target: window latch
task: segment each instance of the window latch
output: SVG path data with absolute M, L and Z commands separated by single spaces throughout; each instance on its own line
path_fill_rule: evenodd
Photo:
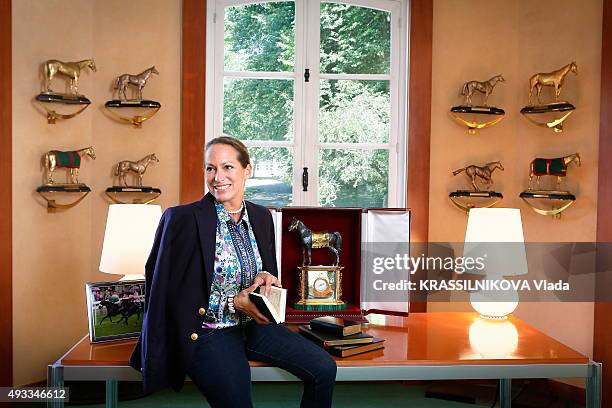
M 303 168 L 302 180 L 302 184 L 303 190 L 304 192 L 308 191 L 308 168 L 306 167 Z
M 305 82 L 309 82 L 310 74 L 309 69 L 305 69 L 304 76 L 304 78 Z

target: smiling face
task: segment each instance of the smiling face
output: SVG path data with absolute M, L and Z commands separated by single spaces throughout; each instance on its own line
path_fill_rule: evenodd
M 208 148 L 205 154 L 205 175 L 208 188 L 218 202 L 222 203 L 226 209 L 231 211 L 236 210 L 241 206 L 244 196 L 245 185 L 246 181 L 251 175 L 252 168 L 250 164 L 245 167 L 242 166 L 238 158 L 238 151 L 231 146 L 224 144 L 214 144 Z

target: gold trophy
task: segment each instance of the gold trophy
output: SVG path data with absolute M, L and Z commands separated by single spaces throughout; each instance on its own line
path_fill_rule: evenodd
M 452 172 L 454 177 L 461 173 L 465 173 L 473 188 L 473 191 L 465 190 L 458 190 L 450 193 L 449 197 L 452 203 L 458 208 L 468 213 L 471 208 L 488 208 L 493 206 L 503 199 L 503 195 L 499 192 L 487 190 L 493 185 L 492 174 L 496 169 L 503 171 L 504 169 L 500 161 L 497 161 L 488 163 L 483 166 L 470 165 Z M 477 180 L 483 184 L 485 188 L 482 188 L 477 184 Z
M 298 266 L 299 276 L 298 302 L 294 303 L 294 309 L 304 310 L 333 311 L 347 309 L 347 304 L 341 300 L 342 292 L 342 271 L 343 267 L 339 265 L 342 242 L 340 232 L 330 232 L 326 231 L 314 232 L 307 228 L 303 222 L 293 218 L 288 229 L 297 231 L 302 247 L 302 266 Z M 335 255 L 335 262 L 331 265 L 323 265 L 311 266 L 311 259 L 312 249 L 327 248 Z
M 154 152 L 137 161 L 131 161 L 127 160 L 121 161 L 114 166 L 114 175 L 116 178 L 116 184 L 106 189 L 106 195 L 114 202 L 120 204 L 126 204 L 125 199 L 131 197 L 134 204 L 148 204 L 152 202 L 161 195 L 161 190 L 155 187 L 143 186 L 142 179 L 149 165 L 159 161 Z M 135 182 L 132 186 L 127 183 L 127 177 L 129 173 L 133 173 Z
M 506 81 L 502 75 L 497 75 L 486 81 L 469 81 L 463 84 L 461 91 L 461 95 L 465 98 L 463 105 L 455 106 L 451 108 L 450 113 L 451 117 L 458 123 L 468 128 L 468 134 L 473 135 L 478 130 L 494 125 L 503 119 L 505 112 L 502 108 L 492 107 L 487 105 L 489 96 L 493 91 L 497 83 L 502 83 Z M 482 94 L 483 100 L 481 105 L 473 105 L 472 98 L 476 92 Z
M 86 109 L 92 103 L 89 99 L 78 92 L 78 83 L 82 70 L 87 68 L 94 72 L 97 70 L 93 58 L 74 62 L 65 62 L 57 60 L 48 60 L 42 66 L 44 82 L 43 85 L 43 91 L 35 98 L 38 103 L 44 110 L 47 115 L 48 124 L 55 124 L 57 119 L 68 119 L 76 116 Z M 66 93 L 55 92 L 51 88 L 51 80 L 58 75 L 62 76 L 68 79 L 67 84 L 68 88 Z M 78 110 L 68 113 L 59 113 L 51 106 L 59 104 L 80 106 Z
M 546 73 L 538 73 L 532 76 L 529 81 L 529 104 L 520 111 L 529 121 L 539 126 L 552 129 L 554 132 L 559 133 L 563 131 L 563 123 L 571 114 L 575 109 L 574 105 L 566 101 L 559 101 L 559 99 L 566 75 L 570 72 L 577 74 L 577 65 L 574 61 L 557 70 Z M 550 87 L 554 88 L 554 102 L 542 104 L 540 97 L 543 87 Z M 532 104 L 534 90 L 536 93 L 537 105 Z

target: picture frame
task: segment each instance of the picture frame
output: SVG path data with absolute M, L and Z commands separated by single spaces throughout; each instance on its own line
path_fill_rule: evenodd
M 85 285 L 87 305 L 89 334 L 90 342 L 92 343 L 134 338 L 138 337 L 141 331 L 144 316 L 145 280 L 94 282 L 90 282 Z

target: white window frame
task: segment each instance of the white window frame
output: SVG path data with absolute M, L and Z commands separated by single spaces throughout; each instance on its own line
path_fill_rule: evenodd
M 222 134 L 222 124 L 224 76 L 236 76 L 244 78 L 289 79 L 294 80 L 294 141 L 249 141 L 247 147 L 284 147 L 294 150 L 293 193 L 293 205 L 318 205 L 318 161 L 320 148 L 339 148 L 343 149 L 366 148 L 384 148 L 389 150 L 388 207 L 406 207 L 407 174 L 408 84 L 408 64 L 409 0 L 332 0 L 335 2 L 383 10 L 392 12 L 391 33 L 391 67 L 389 75 L 331 74 L 320 74 L 319 69 L 320 32 L 316 24 L 307 25 L 307 21 L 319 21 L 321 0 L 294 0 L 296 16 L 295 27 L 295 37 L 296 50 L 301 47 L 305 52 L 295 52 L 295 72 L 225 72 L 223 55 L 224 49 L 224 8 L 234 5 L 270 2 L 279 0 L 207 0 L 206 57 L 205 136 L 205 142 Z M 366 143 L 318 143 L 318 109 L 306 110 L 305 106 L 319 106 L 320 79 L 373 79 L 390 80 L 390 100 L 391 106 L 389 143 L 376 144 Z M 302 167 L 308 167 L 310 176 L 309 191 L 305 193 L 301 191 Z M 303 74 L 305 68 L 310 68 L 310 81 L 307 85 L 304 81 Z M 306 32 L 309 26 L 312 32 Z

